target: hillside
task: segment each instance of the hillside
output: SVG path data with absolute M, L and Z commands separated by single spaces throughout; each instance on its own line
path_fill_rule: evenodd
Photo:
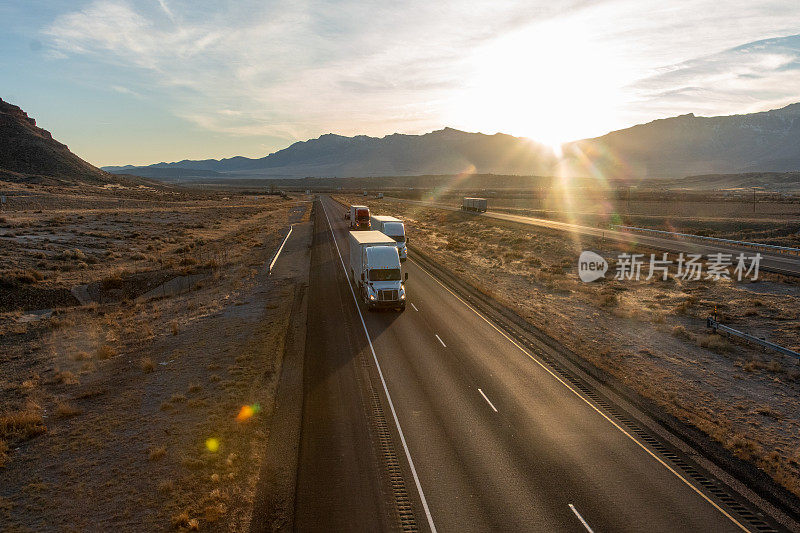
M 503 134 L 487 135 L 446 128 L 423 135 L 392 134 L 382 138 L 363 136 L 348 137 L 332 134 L 297 143 L 262 158 L 254 159 L 242 157 L 163 163 L 142 167 L 106 167 L 108 171 L 166 179 L 208 177 L 347 177 L 455 174 L 466 172 L 517 175 L 556 175 L 556 161 L 551 149 L 526 139 Z M 619 179 L 758 172 L 784 172 L 800 170 L 800 103 L 780 109 L 752 114 L 711 117 L 699 117 L 692 114 L 657 120 L 610 133 L 603 136 L 565 144 L 561 169 L 570 175 L 588 177 L 601 173 L 606 178 Z
M 93 166 L 72 153 L 67 146 L 53 139 L 51 133 L 36 126 L 36 121 L 20 108 L 0 99 L 0 177 L 14 181 L 53 178 L 86 182 L 105 183 L 112 177 L 106 172 Z M 119 178 L 112 178 L 111 181 L 119 181 Z

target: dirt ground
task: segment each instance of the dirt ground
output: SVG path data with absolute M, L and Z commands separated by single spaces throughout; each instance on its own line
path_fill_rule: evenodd
M 8 299 L 18 292 L 39 290 L 32 305 L 0 310 L 0 527 L 4 531 L 208 530 L 241 531 L 248 529 L 258 474 L 284 348 L 284 339 L 297 296 L 307 283 L 310 203 L 302 199 L 161 191 L 54 190 L 43 187 L 23 190 L 29 200 L 9 202 L 0 222 L 0 288 Z M 292 223 L 294 230 L 270 277 L 266 267 Z M 62 303 L 48 294 L 52 289 L 81 296 L 68 305 L 42 308 L 38 305 Z M 0 190 L 9 191 L 13 186 L 0 182 Z
M 609 372 L 680 419 L 692 423 L 744 459 L 751 461 L 800 496 L 800 364 L 795 360 L 707 333 L 704 320 L 717 308 L 721 322 L 800 352 L 800 286 L 797 280 L 763 273 L 756 282 L 662 280 L 581 282 L 577 275 L 577 260 L 581 250 L 590 249 L 613 261 L 623 249 L 617 244 L 571 235 L 533 226 L 527 228 L 466 214 L 353 196 L 340 199 L 369 206 L 373 213 L 393 215 L 405 220 L 409 241 L 482 291 L 500 301 L 586 359 Z

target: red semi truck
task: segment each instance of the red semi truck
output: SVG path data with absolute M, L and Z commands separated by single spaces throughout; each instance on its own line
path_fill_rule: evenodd
M 350 220 L 350 230 L 371 230 L 370 214 L 368 206 L 358 205 L 351 205 L 348 212 L 345 214 L 345 218 Z

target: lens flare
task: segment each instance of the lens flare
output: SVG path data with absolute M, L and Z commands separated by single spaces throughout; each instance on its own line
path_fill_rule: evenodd
M 260 404 L 256 403 L 252 405 L 246 405 L 242 406 L 236 418 L 237 422 L 243 422 L 251 418 L 260 411 Z
M 208 438 L 205 442 L 206 448 L 211 452 L 216 452 L 219 450 L 220 444 L 219 440 L 216 438 L 211 437 L 213 438 Z

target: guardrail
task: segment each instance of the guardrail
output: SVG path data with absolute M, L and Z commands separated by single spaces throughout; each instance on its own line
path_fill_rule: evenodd
M 715 332 L 721 331 L 738 337 L 763 347 L 774 350 L 774 351 L 800 359 L 800 353 L 794 351 L 776 344 L 740 331 L 722 324 L 712 317 L 707 317 L 707 328 L 711 329 Z
M 756 250 L 776 252 L 777 253 L 793 255 L 800 255 L 800 248 L 787 247 L 767 244 L 711 237 L 652 229 L 611 224 L 610 228 L 633 232 L 638 232 L 652 234 L 674 238 L 678 237 L 713 242 L 741 247 L 755 248 Z
M 286 243 L 288 239 L 292 232 L 294 224 L 291 224 L 287 233 L 282 242 L 280 246 L 273 257 L 268 266 L 268 273 L 270 276 L 276 262 Z

